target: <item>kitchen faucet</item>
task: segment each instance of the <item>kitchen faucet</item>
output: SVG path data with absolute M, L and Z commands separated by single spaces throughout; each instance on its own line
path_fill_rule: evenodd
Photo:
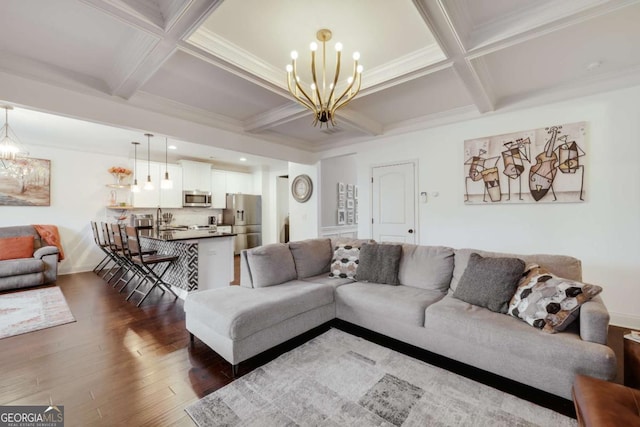
M 160 207 L 161 206 L 158 206 L 156 214 L 156 223 L 157 229 L 161 229 L 160 228 L 162 221 L 162 211 Z

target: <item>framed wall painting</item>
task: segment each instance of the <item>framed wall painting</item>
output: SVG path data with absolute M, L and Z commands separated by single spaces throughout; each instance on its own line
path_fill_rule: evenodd
M 50 206 L 50 160 L 29 158 L 21 158 L 13 160 L 0 160 L 0 206 Z
M 355 214 L 353 210 L 347 210 L 347 224 L 350 225 L 354 224 L 354 222 Z
M 346 208 L 345 204 L 345 200 L 339 200 L 338 203 L 338 209 L 344 209 Z
M 354 199 L 358 200 L 358 185 L 354 185 Z
M 555 124 L 542 128 L 473 139 L 464 141 L 464 204 L 544 203 L 584 202 L 586 192 L 584 187 L 585 167 L 583 158 L 586 154 L 587 122 L 577 122 L 566 124 Z
M 346 223 L 346 210 L 342 209 L 338 209 L 340 210 L 337 210 L 337 221 L 338 225 L 345 225 Z
M 354 200 L 352 199 L 347 199 L 346 201 L 346 205 L 347 209 L 354 209 Z
M 346 187 L 347 192 L 353 192 L 354 184 L 347 184 L 347 189 Z
M 341 182 L 338 182 L 337 187 L 338 185 L 338 194 L 344 194 L 345 192 L 345 184 Z

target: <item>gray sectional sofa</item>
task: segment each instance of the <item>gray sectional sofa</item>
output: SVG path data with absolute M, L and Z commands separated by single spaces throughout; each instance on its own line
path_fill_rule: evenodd
M 27 225 L 20 226 L 0 227 L 0 238 L 4 238 L 26 236 L 34 236 L 34 252 L 32 256 L 27 258 L 3 260 L 0 261 L 0 291 L 36 286 L 48 283 L 53 282 L 57 279 L 57 272 L 59 251 L 56 246 L 48 246 L 43 242 L 33 226 Z
M 510 256 L 544 266 L 552 273 L 571 280 L 581 280 L 581 262 L 569 256 L 500 254 L 477 250 L 403 244 L 398 277 L 400 282 L 398 286 L 358 282 L 349 279 L 328 277 L 334 248 L 330 239 L 314 239 L 305 241 L 268 245 L 241 252 L 241 285 L 191 293 L 185 301 L 186 329 L 234 365 L 234 373 L 237 364 L 274 346 L 336 318 L 453 359 L 565 398 L 570 399 L 573 380 L 578 373 L 611 381 L 615 377 L 616 361 L 613 351 L 606 345 L 609 316 L 600 296 L 582 305 L 579 318 L 564 332 L 549 335 L 509 315 L 497 313 L 454 298 L 452 294 L 466 268 L 471 253 L 476 252 L 485 257 Z

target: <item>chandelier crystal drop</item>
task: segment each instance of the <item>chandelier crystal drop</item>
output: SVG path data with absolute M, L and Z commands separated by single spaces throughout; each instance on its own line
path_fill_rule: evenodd
M 0 130 L 0 159 L 5 160 L 14 160 L 18 157 L 24 157 L 29 154 L 24 149 L 12 130 L 9 125 L 8 116 L 8 111 L 14 108 L 10 106 L 2 106 L 5 110 L 5 124 Z
M 360 57 L 358 52 L 353 53 L 353 71 L 342 90 L 336 88 L 341 85 L 339 79 L 341 68 L 341 55 L 343 47 L 341 43 L 336 43 L 336 67 L 333 76 L 327 85 L 326 54 L 326 42 L 332 38 L 332 32 L 327 29 L 320 29 L 315 36 L 322 45 L 322 56 L 320 77 L 316 65 L 316 54 L 319 45 L 313 41 L 310 46 L 311 54 L 311 70 L 312 82 L 306 91 L 297 72 L 296 62 L 299 54 L 295 51 L 291 52 L 292 63 L 286 66 L 288 88 L 293 97 L 301 104 L 314 113 L 313 126 L 319 125 L 322 129 L 323 123 L 328 128 L 330 124 L 335 127 L 335 112 L 349 103 L 359 92 L 361 85 L 361 75 L 364 67 L 358 64 Z

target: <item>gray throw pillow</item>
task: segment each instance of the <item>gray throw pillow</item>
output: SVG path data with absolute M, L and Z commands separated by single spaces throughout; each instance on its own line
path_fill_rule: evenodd
M 317 238 L 293 242 L 289 242 L 289 248 L 294 259 L 297 275 L 299 279 L 316 276 L 329 271 L 333 253 L 330 238 Z
M 476 253 L 471 253 L 467 267 L 454 292 L 453 297 L 474 305 L 484 307 L 495 312 L 506 314 L 511 300 L 523 275 L 525 267 L 525 262 L 517 258 L 485 258 Z
M 293 257 L 287 244 L 276 243 L 254 248 L 247 251 L 247 262 L 250 269 L 254 288 L 266 287 L 280 284 L 297 278 L 297 274 Z
M 392 285 L 399 285 L 398 273 L 402 251 L 402 245 L 378 244 L 365 244 L 361 246 L 360 253 L 359 265 L 356 276 L 356 280 L 361 281 Z

